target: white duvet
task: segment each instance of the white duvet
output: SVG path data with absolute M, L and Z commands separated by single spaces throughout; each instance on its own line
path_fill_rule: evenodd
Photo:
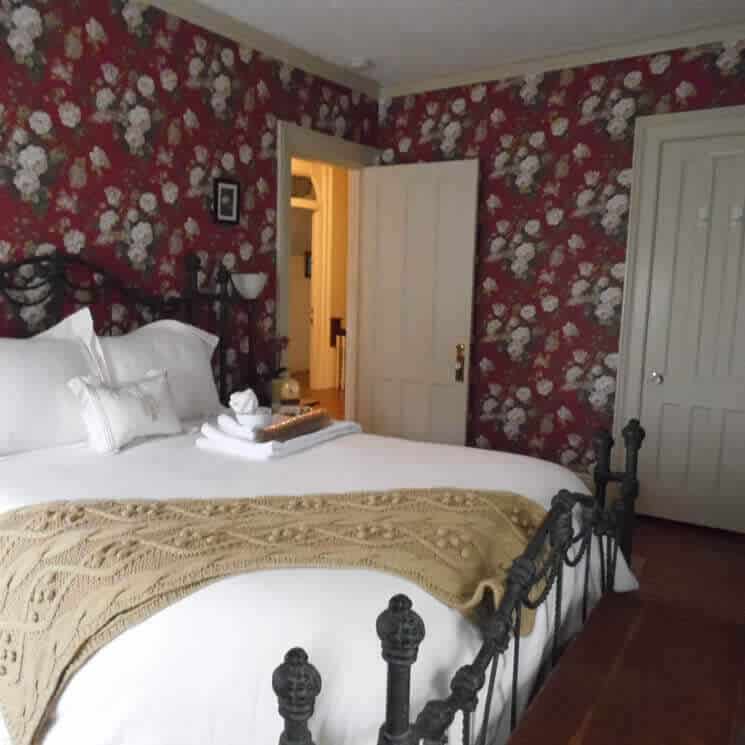
M 407 593 L 428 627 L 413 675 L 413 717 L 429 698 L 447 695 L 450 677 L 459 666 L 471 662 L 481 643 L 477 630 L 463 617 L 406 580 L 376 571 L 295 569 L 265 571 L 222 580 L 182 600 L 114 640 L 78 671 L 61 697 L 42 745 L 270 745 L 278 740 L 281 724 L 271 686 L 272 672 L 290 647 L 303 646 L 323 676 L 323 688 L 311 725 L 317 745 L 375 745 L 384 714 L 385 673 L 374 622 L 393 594 Z M 0 458 L 0 511 L 62 499 L 113 499 L 226 498 L 414 487 L 450 486 L 515 491 L 547 507 L 559 488 L 587 492 L 581 480 L 562 467 L 527 457 L 363 435 L 350 436 L 276 462 L 252 463 L 195 448 L 195 433 L 141 443 L 113 457 L 96 455 L 81 445 Z M 554 607 L 550 601 L 539 613 L 535 629 L 521 644 L 521 699 L 525 699 L 551 647 Z M 493 709 L 491 742 L 504 742 L 509 727 L 511 648 L 503 662 Z M 576 628 L 582 593 L 583 562 L 578 569 L 565 571 L 563 635 Z M 636 582 L 621 558 L 616 583 L 618 590 L 635 589 Z M 591 592 L 597 597 L 597 551 Z M 0 722 L 0 743 L 8 736 Z

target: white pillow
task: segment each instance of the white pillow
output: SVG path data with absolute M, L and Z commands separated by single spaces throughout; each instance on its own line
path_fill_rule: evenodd
M 85 440 L 86 434 L 77 403 L 66 384 L 71 377 L 83 375 L 98 375 L 100 371 L 89 344 L 95 337 L 90 311 L 86 308 L 70 316 L 51 329 L 30 339 L 0 339 L 0 455 L 73 443 Z
M 115 386 L 140 379 L 151 369 L 167 369 L 171 391 L 177 413 L 182 420 L 190 420 L 215 415 L 221 410 L 218 393 L 215 384 L 211 359 L 219 338 L 188 324 L 172 320 L 165 320 L 152 323 L 126 335 L 114 337 L 99 337 L 98 341 L 103 357 L 102 362 L 106 372 L 106 379 Z
M 77 377 L 70 380 L 68 386 L 79 402 L 88 436 L 89 446 L 98 453 L 116 453 L 124 446 L 139 437 L 176 434 L 183 431 L 174 407 L 166 372 L 162 370 L 152 370 L 143 379 L 117 387 L 111 387 L 93 377 Z

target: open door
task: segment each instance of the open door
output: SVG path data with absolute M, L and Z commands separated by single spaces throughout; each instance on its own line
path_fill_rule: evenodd
M 355 363 L 356 415 L 366 432 L 436 442 L 465 445 L 466 434 L 478 183 L 478 160 L 366 168 L 359 175 L 359 255 L 357 265 L 358 314 Z

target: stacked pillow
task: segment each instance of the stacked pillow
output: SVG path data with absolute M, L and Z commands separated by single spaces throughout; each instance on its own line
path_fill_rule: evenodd
M 50 330 L 28 340 L 0 339 L 0 385 L 5 393 L 0 399 L 0 456 L 19 452 L 75 443 L 86 439 L 97 452 L 115 452 L 137 437 L 182 432 L 181 422 L 215 415 L 221 409 L 212 371 L 211 360 L 218 338 L 187 324 L 174 321 L 159 321 L 120 337 L 96 337 L 90 310 L 85 307 Z
M 67 382 L 72 378 L 83 375 L 101 376 L 102 371 L 94 354 L 95 338 L 92 319 L 88 310 L 84 309 L 69 317 L 48 331 L 28 340 L 0 339 L 0 391 L 0 455 L 77 442 L 86 439 L 86 429 L 74 396 L 67 388 Z
M 218 337 L 187 324 L 172 320 L 165 320 L 152 323 L 126 335 L 111 337 L 99 337 L 97 354 L 106 380 L 116 386 L 138 380 L 154 368 L 167 370 L 176 411 L 181 420 L 194 420 L 215 415 L 220 409 L 219 397 L 215 385 L 211 359 L 218 342 Z

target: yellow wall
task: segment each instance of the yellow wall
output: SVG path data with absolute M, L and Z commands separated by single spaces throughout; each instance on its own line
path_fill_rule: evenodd
M 316 193 L 316 202 L 293 199 L 292 205 L 315 208 L 313 226 L 313 268 L 311 284 L 311 302 L 315 324 L 311 330 L 310 377 L 311 388 L 324 389 L 337 387 L 338 351 L 330 346 L 330 319 L 336 316 L 346 321 L 347 266 L 348 240 L 348 175 L 345 169 L 318 162 L 311 162 L 294 159 L 292 163 L 293 174 L 310 176 L 313 180 Z M 290 334 L 290 355 L 294 343 Z M 294 301 L 290 296 L 290 309 Z

